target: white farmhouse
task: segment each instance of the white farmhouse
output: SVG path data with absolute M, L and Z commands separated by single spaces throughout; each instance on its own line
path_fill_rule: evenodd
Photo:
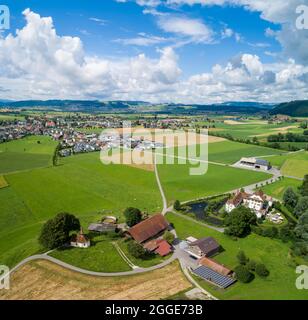
M 245 192 L 239 192 L 232 198 L 228 200 L 225 206 L 226 211 L 229 212 L 241 205 L 243 205 L 249 208 L 253 211 L 254 211 L 257 217 L 260 218 L 266 215 L 270 207 L 272 207 L 273 203 L 273 202 L 272 198 L 266 195 L 260 190 L 254 193 L 250 194 Z

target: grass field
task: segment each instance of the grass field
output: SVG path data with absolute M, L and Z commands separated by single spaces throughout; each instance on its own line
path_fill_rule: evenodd
M 298 180 L 289 178 L 283 178 L 283 179 L 268 185 L 262 187 L 262 190 L 267 194 L 279 200 L 282 200 L 285 190 L 289 187 L 291 187 L 296 191 L 298 187 L 302 184 L 302 182 Z
M 210 164 L 208 167 L 208 171 L 203 175 L 190 175 L 189 172 L 190 165 L 185 165 L 177 164 L 171 165 L 166 164 L 158 166 L 159 170 L 160 179 L 169 202 L 172 202 L 177 199 L 181 201 L 191 200 L 212 195 L 220 194 L 229 191 L 248 185 L 265 180 L 271 177 L 269 174 L 234 168 L 225 166 L 214 165 Z
M 6 174 L 12 172 L 27 170 L 40 167 L 44 167 L 52 165 L 52 158 L 57 142 L 46 136 L 32 136 L 21 139 L 0 144 L 0 174 Z
M 265 264 L 271 273 L 267 278 L 263 279 L 257 276 L 250 284 L 243 284 L 238 282 L 225 290 L 213 286 L 204 281 L 198 279 L 199 283 L 207 290 L 220 299 L 259 299 L 263 300 L 282 299 L 307 299 L 307 293 L 303 290 L 298 290 L 295 286 L 295 281 L 298 276 L 295 271 L 296 266 L 289 256 L 289 245 L 278 240 L 274 240 L 253 234 L 243 239 L 233 240 L 229 237 L 223 234 L 195 223 L 169 213 L 167 216 L 168 220 L 173 224 L 176 229 L 179 238 L 184 239 L 189 236 L 193 236 L 197 238 L 212 236 L 219 242 L 225 250 L 214 258 L 219 262 L 225 264 L 228 268 L 233 268 L 238 264 L 236 257 L 239 250 L 243 250 L 250 259 L 254 259 Z
M 45 261 L 35 261 L 25 265 L 11 275 L 11 286 L 10 290 L 0 290 L 0 300 L 93 300 L 145 300 L 150 299 L 157 300 L 167 298 L 192 287 L 182 272 L 179 265 L 176 261 L 161 269 L 137 275 L 122 277 L 95 277 L 73 272 L 49 262 Z
M 48 254 L 53 257 L 63 261 L 69 264 L 88 270 L 99 272 L 115 272 L 128 271 L 132 269 L 128 265 L 119 254 L 114 246 L 111 241 L 119 240 L 117 236 L 112 237 L 112 235 L 100 235 L 91 240 L 91 245 L 88 249 L 80 248 L 69 248 L 59 249 Z
M 154 172 L 147 171 L 120 165 L 102 165 L 99 160 L 99 153 L 90 153 L 64 159 L 59 166 L 33 170 L 5 176 L 10 186 L 0 190 L 0 262 L 11 266 L 25 257 L 38 251 L 39 247 L 36 240 L 42 223 L 59 212 L 69 212 L 78 216 L 83 223 L 95 222 L 107 212 L 117 216 L 123 221 L 122 212 L 127 206 L 137 206 L 142 210 L 151 213 L 161 211 L 161 200 L 155 178 Z
M 267 158 L 271 163 L 271 164 L 280 168 L 283 175 L 285 175 L 294 177 L 303 178 L 305 174 L 308 174 L 308 152 L 306 151 L 302 151 L 300 152 L 291 153 L 284 155 L 280 156 L 276 156 Z
M 302 129 L 297 128 L 296 124 L 285 123 L 277 124 L 269 124 L 258 120 L 259 121 L 238 122 L 234 121 L 230 122 L 218 122 L 214 123 L 216 128 L 217 129 L 209 129 L 210 131 L 213 130 L 214 132 L 218 129 L 220 133 L 229 134 L 235 138 L 245 139 L 250 138 L 254 136 L 261 137 L 259 138 L 265 137 L 271 134 L 277 134 L 279 131 L 284 133 L 289 132 L 297 133 L 302 132 Z M 209 125 L 213 125 L 213 123 L 203 123 Z
M 273 155 L 278 156 L 286 152 L 279 150 L 265 147 L 242 143 L 225 140 L 208 144 L 208 159 L 202 159 L 204 160 L 208 160 L 212 162 L 217 162 L 227 164 L 232 164 L 238 161 L 243 157 L 248 157 L 269 156 Z M 189 147 L 189 149 L 184 147 L 175 148 L 175 154 L 185 154 L 186 151 L 188 155 L 194 153 L 193 146 Z M 193 157 L 190 156 L 190 158 L 195 158 Z
M 284 153 L 280 150 L 274 149 L 258 146 L 229 141 L 220 142 L 209 144 L 209 161 L 220 162 L 230 164 L 234 163 L 239 160 L 243 157 L 254 157 L 270 155 L 278 155 Z

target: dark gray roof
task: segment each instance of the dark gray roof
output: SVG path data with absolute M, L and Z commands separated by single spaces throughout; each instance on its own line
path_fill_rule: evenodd
M 256 159 L 256 164 L 265 166 L 269 166 L 269 162 L 267 160 L 261 159 Z
M 201 266 L 192 271 L 195 273 L 195 274 L 204 279 L 213 283 L 214 283 L 220 287 L 225 289 L 226 288 L 235 282 L 236 280 L 230 277 L 224 276 L 217 272 L 209 268 L 204 266 Z
M 109 224 L 97 223 L 93 223 L 89 225 L 88 230 L 90 231 L 101 232 L 110 231 L 114 231 L 116 229 L 116 225 L 114 224 Z
M 190 245 L 194 246 L 198 246 L 203 253 L 207 254 L 213 251 L 214 250 L 218 250 L 220 247 L 219 243 L 213 238 L 211 237 L 206 237 L 197 240 L 190 244 Z

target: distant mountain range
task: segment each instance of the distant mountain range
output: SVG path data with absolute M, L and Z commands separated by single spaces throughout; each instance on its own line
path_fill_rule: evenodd
M 72 112 L 85 112 L 96 113 L 100 112 L 111 113 L 146 113 L 169 114 L 201 114 L 205 113 L 246 114 L 266 113 L 275 114 L 284 114 L 292 116 L 308 116 L 308 101 L 295 101 L 276 105 L 272 103 L 244 102 L 226 102 L 219 104 L 195 104 L 167 103 L 157 104 L 141 101 L 110 101 L 88 100 L 38 100 L 14 101 L 0 100 L 0 108 L 25 109 L 31 109 L 52 110 Z
M 298 101 L 293 101 L 279 104 L 270 111 L 270 114 L 281 114 L 298 117 L 308 117 L 308 100 L 300 100 Z

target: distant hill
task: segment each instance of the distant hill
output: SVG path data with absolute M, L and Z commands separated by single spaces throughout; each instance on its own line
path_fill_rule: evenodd
M 273 115 L 278 114 L 282 114 L 292 116 L 303 117 L 307 117 L 308 115 L 308 100 L 297 100 L 299 101 L 294 101 L 283 103 L 282 103 L 278 105 L 269 112 Z
M 29 100 L 25 101 L 0 101 L 0 108 L 25 109 L 37 109 L 49 111 L 53 110 L 70 112 L 107 113 L 145 113 L 168 114 L 185 114 L 187 115 L 213 113 L 218 114 L 247 114 L 266 113 L 273 107 L 271 104 L 267 104 L 255 102 L 227 102 L 220 104 L 193 104 L 171 103 L 164 103 L 158 104 L 141 101 L 109 101 L 87 100 Z

